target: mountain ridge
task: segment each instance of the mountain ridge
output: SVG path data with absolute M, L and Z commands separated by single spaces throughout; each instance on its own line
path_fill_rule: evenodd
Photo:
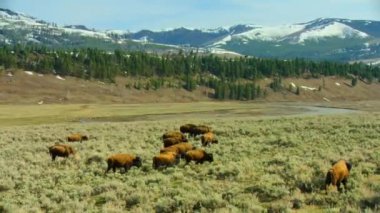
M 342 61 L 365 60 L 380 57 L 380 21 L 368 20 L 353 20 L 341 18 L 319 18 L 307 22 L 274 26 L 264 26 L 252 24 L 239 24 L 226 27 L 219 27 L 211 29 L 198 29 L 183 27 L 159 31 L 143 30 L 132 32 L 125 30 L 96 30 L 80 24 L 60 26 L 20 13 L 0 8 L 0 43 L 7 44 L 40 44 L 55 47 L 96 47 L 110 49 L 138 50 L 160 52 L 184 49 L 195 49 L 205 52 L 214 52 L 218 50 L 252 56 L 275 58 L 286 58 L 302 57 L 320 60 L 338 60 Z

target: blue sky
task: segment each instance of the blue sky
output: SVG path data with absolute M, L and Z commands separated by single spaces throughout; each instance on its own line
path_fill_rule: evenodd
M 297 23 L 310 21 L 317 18 L 324 17 L 359 19 L 380 20 L 380 0 L 0 0 L 0 8 L 5 8 L 31 15 L 37 18 L 62 25 L 73 24 L 83 24 L 90 28 L 103 29 L 117 29 L 135 31 L 146 29 L 158 30 L 183 26 L 193 28 L 213 28 L 238 24 L 250 24 L 273 25 Z

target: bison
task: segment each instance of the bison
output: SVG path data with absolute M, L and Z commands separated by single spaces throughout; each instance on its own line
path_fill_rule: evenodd
M 213 155 L 210 153 L 206 153 L 205 150 L 199 149 L 193 149 L 195 150 L 191 150 L 187 152 L 186 152 L 185 156 L 186 164 L 187 164 L 191 161 L 195 161 L 197 163 L 202 163 L 206 161 L 213 162 Z
M 124 168 L 126 173 L 132 166 L 141 167 L 142 163 L 142 161 L 140 157 L 131 155 L 129 154 L 115 154 L 107 158 L 107 162 L 108 166 L 107 170 L 104 172 L 107 173 L 112 168 L 114 173 L 116 170 L 116 168 Z
M 211 128 L 207 126 L 203 125 L 200 125 L 196 126 L 190 129 L 190 133 L 189 131 L 190 136 L 195 137 L 199 135 L 205 134 L 206 133 L 211 132 Z
M 78 133 L 70 135 L 67 137 L 67 141 L 70 142 L 74 142 L 78 141 L 82 142 L 83 141 L 87 141 L 89 139 L 87 135 L 83 135 Z
M 184 134 L 187 133 L 189 133 L 190 134 L 193 129 L 197 127 L 196 126 L 195 124 L 186 124 L 181 126 L 180 127 L 180 132 Z
M 161 153 L 170 152 L 174 152 L 178 154 L 182 157 L 184 157 L 186 152 L 190 150 L 194 149 L 193 145 L 189 143 L 185 143 L 184 142 L 180 143 L 164 148 L 160 150 Z
M 182 142 L 186 142 L 188 141 L 185 135 L 180 132 L 175 131 L 172 131 L 168 132 L 164 134 L 163 133 L 162 139 L 164 140 L 168 138 L 175 138 Z
M 187 142 L 187 140 L 185 141 L 181 140 L 183 139 L 175 138 L 165 138 L 164 141 L 163 139 L 164 147 L 168 147 L 179 143 L 186 142 Z
M 218 141 L 215 137 L 215 135 L 211 132 L 210 132 L 203 134 L 201 137 L 201 141 L 203 146 L 206 146 L 214 143 L 217 144 L 218 142 Z
M 153 168 L 156 169 L 160 168 L 161 167 L 166 167 L 173 166 L 178 164 L 180 159 L 178 158 L 180 157 L 177 153 L 173 152 L 164 152 L 166 153 L 161 153 L 153 158 Z
M 63 144 L 56 144 L 50 147 L 49 148 L 49 152 L 52 158 L 52 161 L 54 161 L 57 156 L 64 157 L 66 158 L 70 156 L 68 155 L 73 155 L 75 154 L 75 150 L 69 145 Z
M 173 153 L 180 154 L 180 151 L 178 147 L 174 145 L 172 146 L 166 147 L 160 150 L 160 153 L 175 152 Z
M 193 147 L 193 145 L 189 143 L 177 143 L 179 144 L 175 144 L 174 147 L 178 148 L 179 152 L 179 154 L 182 156 L 180 157 L 184 157 L 187 151 L 189 151 L 195 149 L 195 147 Z
M 326 175 L 325 184 L 326 194 L 327 192 L 328 187 L 331 183 L 334 187 L 335 185 L 340 193 L 341 191 L 340 185 L 342 182 L 346 191 L 347 189 L 347 182 L 352 165 L 346 161 L 344 160 L 340 160 L 338 161 L 333 163 L 333 165 Z

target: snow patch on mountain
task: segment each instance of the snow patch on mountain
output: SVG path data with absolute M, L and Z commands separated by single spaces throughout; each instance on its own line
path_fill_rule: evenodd
M 344 24 L 338 22 L 334 22 L 326 26 L 327 25 L 324 25 L 318 26 L 310 30 L 303 32 L 299 35 L 299 40 L 297 41 L 301 43 L 307 40 L 317 40 L 322 38 L 331 37 L 338 37 L 343 39 L 346 38 L 354 37 L 365 38 L 369 35 L 365 33 L 352 28 Z
M 222 27 L 221 27 L 213 29 L 200 29 L 201 32 L 206 33 L 218 33 L 225 32 L 230 30 L 230 27 L 224 26 Z
M 213 46 L 218 46 L 225 45 L 230 41 L 232 40 L 232 36 L 231 35 L 227 35 L 227 36 L 220 40 L 214 43 Z
M 241 54 L 235 52 L 222 49 L 218 48 L 212 48 L 210 51 L 211 53 L 216 54 L 229 54 L 239 56 L 241 56 Z
M 68 28 L 63 28 L 63 30 L 67 33 L 74 34 L 78 34 L 83 36 L 92 37 L 108 39 L 111 39 L 105 33 L 94 31 L 78 29 Z
M 305 26 L 301 24 L 295 24 L 293 25 L 284 25 L 280 26 L 264 27 L 258 27 L 249 31 L 236 35 L 236 37 L 245 38 L 251 40 L 259 40 L 270 41 L 277 40 L 290 34 L 296 33 L 297 32 L 303 30 Z
M 0 14 L 1 24 L 3 26 L 11 25 L 17 23 L 24 23 L 25 25 L 38 26 L 42 26 L 43 24 L 38 22 L 36 19 L 30 16 L 25 15 L 21 13 L 16 13 L 11 11 L 5 10 L 0 10 Z
M 106 30 L 105 33 L 108 34 L 122 35 L 129 34 L 129 32 L 124 30 Z

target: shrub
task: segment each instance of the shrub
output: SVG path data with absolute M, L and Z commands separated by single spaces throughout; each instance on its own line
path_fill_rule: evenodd
M 351 86 L 354 87 L 357 85 L 357 78 L 352 78 L 351 82 Z
M 141 200 L 140 196 L 136 195 L 130 195 L 132 196 L 128 196 L 126 199 L 125 205 L 127 209 L 130 209 L 137 205 L 142 201 L 139 200 Z

